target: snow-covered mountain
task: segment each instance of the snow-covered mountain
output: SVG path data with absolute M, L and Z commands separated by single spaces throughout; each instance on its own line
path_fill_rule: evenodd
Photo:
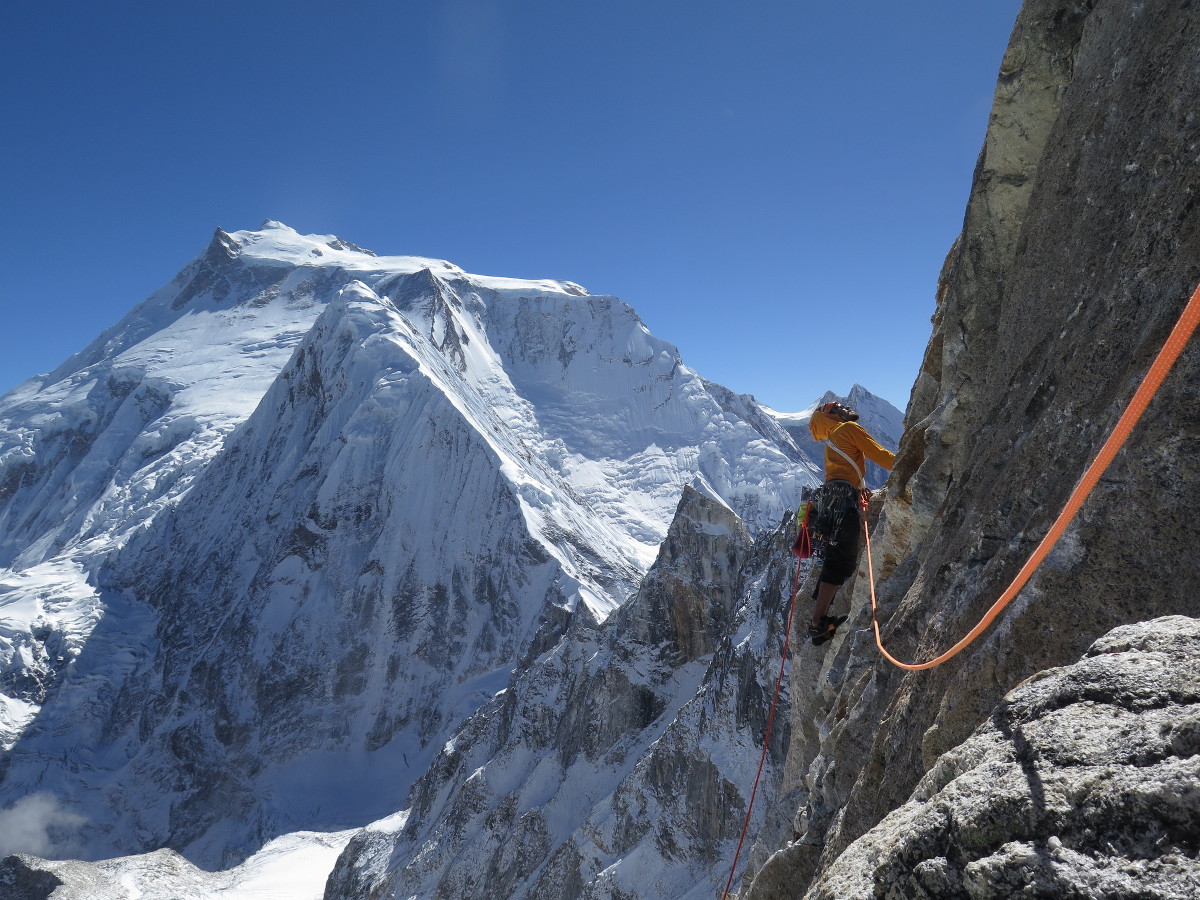
M 560 659 L 571 679 L 648 684 L 626 752 L 633 765 L 694 699 L 722 639 L 761 647 L 778 599 L 752 613 L 736 591 L 695 607 L 648 598 L 655 616 L 608 619 L 640 590 L 677 513 L 700 533 L 741 534 L 739 550 L 780 540 L 778 528 L 803 487 L 820 479 L 820 469 L 762 407 L 690 372 L 673 346 L 651 336 L 628 305 L 568 283 L 473 276 L 444 261 L 378 256 L 330 236 L 306 236 L 269 221 L 258 232 L 217 233 L 208 249 L 173 280 L 56 371 L 25 383 L 0 400 L 0 726 L 5 754 L 0 809 L 39 796 L 43 809 L 35 846 L 1 848 L 94 859 L 170 847 L 207 868 L 237 863 L 280 834 L 352 828 L 405 810 L 410 786 L 438 784 L 448 753 L 482 725 L 472 715 L 567 688 L 537 676 Z M 590 804 L 559 798 L 564 841 L 631 772 L 596 775 Z M 610 641 L 635 629 L 650 658 L 622 660 Z M 678 504 L 687 490 L 712 510 L 691 519 Z M 663 620 L 684 648 L 661 659 Z M 756 684 L 761 674 L 743 658 L 737 684 Z M 586 729 L 588 718 L 564 695 L 564 714 Z M 505 764 L 508 779 L 533 778 L 524 764 Z M 730 724 L 729 747 L 749 738 Z M 496 740 L 499 755 L 524 751 Z
M 330 879 L 326 896 L 340 900 L 368 896 L 473 897 L 489 899 L 597 897 L 708 897 L 727 878 L 735 841 L 747 811 L 783 642 L 792 566 L 784 528 L 755 542 L 728 506 L 688 488 L 658 559 L 635 597 L 598 628 L 576 628 L 465 724 L 414 787 L 405 818 L 375 824 L 352 839 Z M 777 710 L 764 786 L 775 780 L 788 743 L 786 689 Z M 761 831 L 766 803 L 756 808 L 755 832 Z

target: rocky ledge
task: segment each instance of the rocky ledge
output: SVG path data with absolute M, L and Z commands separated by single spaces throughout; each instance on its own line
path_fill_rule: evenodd
M 934 898 L 1054 897 L 1059 898 L 1195 898 L 1200 891 L 1200 620 L 1177 615 L 1117 628 L 1093 644 L 1080 663 L 1038 673 L 1012 691 L 973 736 L 938 760 L 908 801 L 848 848 L 807 893 L 809 900 L 875 897 Z

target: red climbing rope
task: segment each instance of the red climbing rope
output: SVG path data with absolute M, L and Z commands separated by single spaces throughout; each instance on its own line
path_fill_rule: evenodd
M 917 664 L 904 663 L 892 656 L 883 646 L 880 635 L 869 534 L 865 515 L 863 521 L 866 544 L 873 624 L 877 646 L 883 655 L 896 666 L 909 671 L 927 670 L 944 663 L 969 645 L 989 626 L 1020 591 L 1063 534 L 1130 434 L 1200 322 L 1200 286 L 1197 286 L 1179 319 L 1125 410 L 1093 461 L 1086 470 L 1058 517 L 1014 580 L 973 629 L 951 648 L 932 660 Z
M 795 578 L 787 615 L 787 622 L 779 672 L 768 716 L 760 759 L 741 833 L 727 882 L 721 900 L 726 900 L 729 894 L 738 861 L 749 827 L 752 809 L 767 754 L 774 716 L 788 657 L 794 608 L 799 587 L 803 561 L 798 559 Z

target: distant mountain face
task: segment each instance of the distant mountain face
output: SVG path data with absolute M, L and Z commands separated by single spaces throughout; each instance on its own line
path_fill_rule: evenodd
M 687 490 L 717 511 L 695 519 L 699 532 L 743 530 L 742 544 L 772 540 L 802 488 L 820 479 L 820 470 L 757 404 L 698 377 L 622 303 L 569 284 L 471 276 L 444 261 L 377 256 L 331 236 L 304 236 L 270 221 L 258 232 L 217 233 L 208 249 L 173 280 L 57 371 L 23 384 L 0 401 L 0 628 L 0 733 L 5 751 L 0 807 L 42 792 L 60 804 L 55 853 L 92 859 L 168 846 L 209 867 L 238 861 L 279 833 L 354 826 L 402 810 L 409 787 L 438 761 L 461 724 L 570 634 L 596 629 L 638 592 Z M 714 633 L 687 650 L 668 670 L 716 647 Z M 732 624 L 737 609 L 726 596 L 721 621 Z
M 688 487 L 661 552 L 635 597 L 598 628 L 577 628 L 510 682 L 509 688 L 469 719 L 414 786 L 404 815 L 365 828 L 351 840 L 330 877 L 325 896 L 337 900 L 373 896 L 468 896 L 491 900 L 710 896 L 727 877 L 735 839 L 745 817 L 769 710 L 786 619 L 791 563 L 784 528 L 754 542 L 729 507 Z M 785 690 L 771 738 L 764 785 L 777 780 L 790 729 L 782 721 L 791 700 Z M 761 804 L 753 821 L 761 833 L 766 806 Z

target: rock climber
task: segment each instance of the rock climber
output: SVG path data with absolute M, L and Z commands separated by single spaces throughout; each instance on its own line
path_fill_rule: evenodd
M 823 561 L 821 572 L 814 594 L 815 605 L 808 632 L 814 644 L 821 644 L 831 639 L 846 616 L 832 617 L 827 614 L 838 590 L 856 568 L 862 522 L 859 503 L 860 497 L 866 496 L 865 459 L 869 459 L 888 470 L 892 469 L 896 456 L 877 442 L 858 421 L 859 415 L 853 408 L 831 400 L 815 409 L 808 424 L 814 440 L 825 442 L 824 466 L 826 479 L 813 498 L 815 513 L 814 537 Z

